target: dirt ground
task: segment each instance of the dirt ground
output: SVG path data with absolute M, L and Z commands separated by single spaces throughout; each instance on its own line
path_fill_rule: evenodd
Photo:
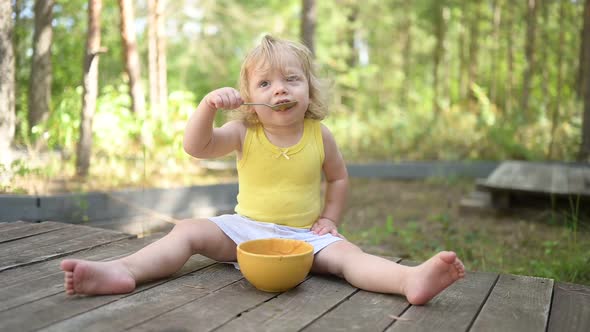
M 413 181 L 352 179 L 349 206 L 340 231 L 350 240 L 372 253 L 423 261 L 439 250 L 455 250 L 471 271 L 489 271 L 546 276 L 577 281 L 590 281 L 589 269 L 576 270 L 579 264 L 590 265 L 590 221 L 572 207 L 561 210 L 551 209 L 549 205 L 544 208 L 521 208 L 500 212 L 462 212 L 459 206 L 460 200 L 476 188 L 474 180 L 437 180 Z M 567 259 L 574 259 L 568 264 Z
M 409 181 L 374 179 L 352 179 L 348 207 L 342 225 L 343 232 L 366 249 L 381 254 L 387 254 L 405 258 L 409 258 L 414 247 L 423 247 L 433 250 L 441 246 L 444 223 L 450 223 L 454 227 L 464 226 L 477 218 L 479 223 L 492 223 L 499 226 L 493 218 L 478 216 L 462 216 L 459 211 L 459 201 L 473 189 L 470 181 L 464 181 L 456 183 L 449 183 L 430 181 Z M 406 242 L 410 239 L 402 239 L 404 235 L 413 237 L 416 242 L 422 240 L 417 235 L 433 235 L 440 232 L 441 239 L 426 236 L 435 242 L 430 243 L 411 243 L 409 248 Z M 400 230 L 408 230 L 405 234 Z

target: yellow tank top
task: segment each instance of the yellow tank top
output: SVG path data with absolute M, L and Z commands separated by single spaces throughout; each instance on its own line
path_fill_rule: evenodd
M 320 195 L 321 171 L 324 159 L 324 150 L 320 122 L 316 120 L 305 119 L 303 134 L 299 142 L 289 148 L 280 148 L 271 143 L 266 136 L 261 124 L 247 129 L 242 152 L 242 158 L 237 163 L 239 190 L 237 200 L 236 213 L 257 221 L 268 222 L 299 228 L 310 228 L 320 214 L 322 204 Z

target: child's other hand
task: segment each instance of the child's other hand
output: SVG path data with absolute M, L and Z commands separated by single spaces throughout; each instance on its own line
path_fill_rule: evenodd
M 214 90 L 207 94 L 203 99 L 212 110 L 224 109 L 229 110 L 235 109 L 239 107 L 243 104 L 243 100 L 240 94 L 236 89 L 230 87 L 226 87 Z
M 329 219 L 321 217 L 312 225 L 311 230 L 312 232 L 320 236 L 324 235 L 329 233 L 335 236 L 342 238 L 344 238 L 343 236 L 338 233 L 337 227 L 333 221 Z

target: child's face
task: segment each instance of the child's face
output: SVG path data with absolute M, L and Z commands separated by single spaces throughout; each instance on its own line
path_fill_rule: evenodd
M 260 121 L 263 125 L 275 124 L 276 125 L 284 125 L 291 124 L 296 121 L 302 121 L 308 108 L 310 102 L 309 97 L 309 83 L 302 67 L 294 55 L 286 55 L 285 64 L 284 68 L 274 68 L 267 66 L 263 63 L 258 64 L 248 72 L 249 91 L 251 102 L 273 104 L 293 101 L 297 101 L 297 104 L 291 108 L 283 111 L 274 111 L 265 106 L 255 106 L 254 110 L 257 114 Z

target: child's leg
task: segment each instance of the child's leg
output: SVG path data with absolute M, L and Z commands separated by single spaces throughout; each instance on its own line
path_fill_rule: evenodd
M 439 253 L 420 265 L 415 267 L 404 266 L 377 256 L 365 253 L 358 247 L 347 241 L 338 241 L 328 246 L 316 254 L 312 268 L 312 272 L 334 274 L 344 278 L 355 287 L 374 292 L 400 294 L 405 296 L 411 304 L 424 304 L 450 285 L 465 275 L 464 267 L 462 263 L 453 252 L 443 252 Z
M 125 293 L 133 291 L 137 283 L 168 276 L 179 270 L 193 254 L 198 253 L 218 261 L 231 261 L 236 259 L 236 244 L 221 231 L 217 225 L 206 219 L 198 220 L 184 220 L 178 223 L 169 234 L 164 237 L 133 254 L 117 260 L 105 262 L 96 262 L 73 259 L 63 260 L 60 265 L 65 274 L 65 288 L 67 294 L 114 294 Z

